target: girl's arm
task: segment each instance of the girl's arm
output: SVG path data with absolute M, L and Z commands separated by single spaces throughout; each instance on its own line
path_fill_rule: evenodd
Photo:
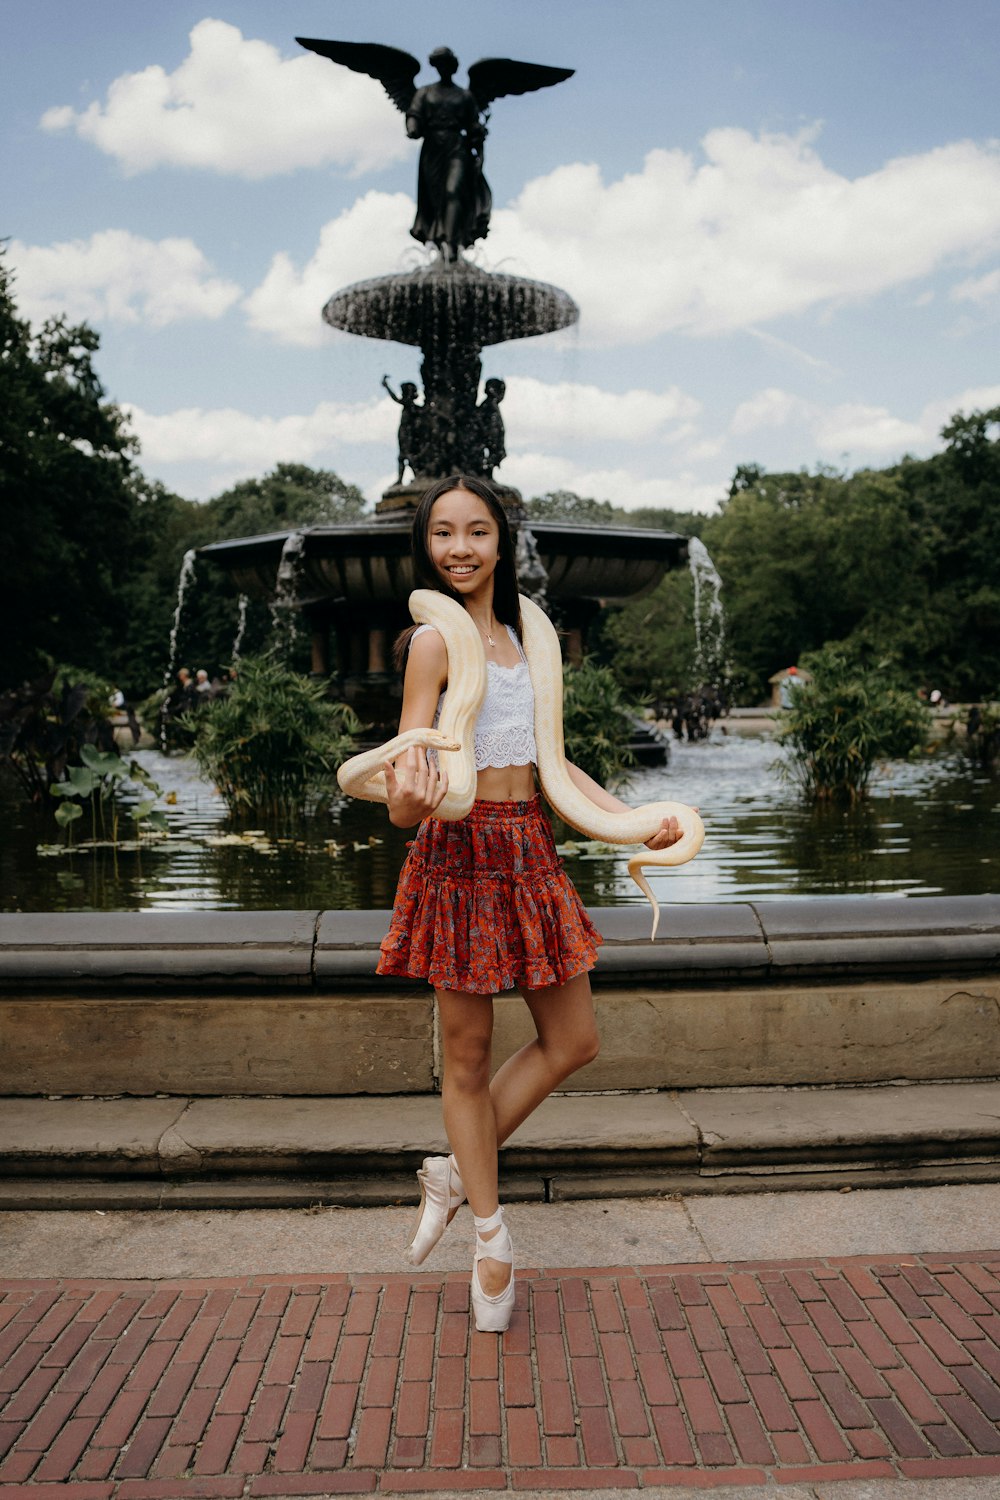
M 433 812 L 444 798 L 448 788 L 447 773 L 433 765 L 424 749 L 411 748 L 393 763 L 385 762 L 385 775 L 390 823 L 401 828 L 412 827 Z M 443 639 L 436 630 L 428 630 L 411 640 L 404 676 L 403 700 L 399 726 L 400 733 L 415 728 L 430 727 L 433 723 L 439 697 L 447 681 L 447 654 Z
M 566 764 L 570 777 L 579 790 L 598 806 L 612 812 L 629 811 L 627 805 L 608 791 L 578 767 L 567 760 Z M 680 839 L 682 832 L 674 816 L 663 820 L 661 827 L 645 844 L 652 850 L 659 850 L 670 846 Z

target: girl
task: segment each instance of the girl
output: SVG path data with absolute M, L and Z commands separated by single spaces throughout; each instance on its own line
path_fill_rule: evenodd
M 433 754 L 412 748 L 385 769 L 390 822 L 401 828 L 421 824 L 401 873 L 390 928 L 381 948 L 378 973 L 426 978 L 435 988 L 443 1050 L 443 1114 L 452 1156 L 425 1158 L 419 1175 L 421 1203 L 407 1258 L 414 1266 L 423 1262 L 466 1197 L 475 1217 L 476 1243 L 471 1285 L 476 1328 L 503 1332 L 509 1325 L 514 1299 L 512 1246 L 498 1201 L 497 1149 L 560 1082 L 596 1056 L 599 1048 L 589 978 L 601 939 L 562 867 L 536 792 L 533 698 L 524 654 L 512 540 L 505 509 L 489 484 L 479 478 L 453 477 L 434 484 L 423 496 L 414 518 L 412 543 L 417 582 L 460 601 L 481 633 L 487 660 L 488 690 L 475 728 L 476 800 L 466 818 L 450 823 L 431 816 L 447 792 L 447 777 Z M 418 626 L 400 637 L 405 666 L 400 732 L 434 724 L 447 683 L 447 652 L 441 635 L 430 626 Z M 517 987 L 532 1014 L 537 1037 L 505 1062 L 491 1081 L 492 994 Z M 597 804 L 618 812 L 625 806 L 572 764 L 571 778 Z M 662 849 L 681 837 L 671 817 L 647 844 Z

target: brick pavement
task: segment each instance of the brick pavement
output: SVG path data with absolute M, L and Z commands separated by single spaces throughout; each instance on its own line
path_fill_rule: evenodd
M 466 1489 L 629 1488 L 675 1484 L 711 1486 L 853 1478 L 1000 1475 L 1000 1254 L 931 1255 L 521 1273 L 513 1327 L 503 1339 L 470 1331 L 467 1275 L 260 1276 L 204 1281 L 0 1281 L 0 1486 L 7 1497 L 135 1500 Z

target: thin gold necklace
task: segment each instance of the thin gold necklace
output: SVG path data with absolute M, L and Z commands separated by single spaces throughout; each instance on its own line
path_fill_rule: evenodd
M 487 629 L 476 620 L 477 625 L 481 632 L 485 637 L 490 647 L 495 649 L 496 643 L 493 636 L 488 629 Z

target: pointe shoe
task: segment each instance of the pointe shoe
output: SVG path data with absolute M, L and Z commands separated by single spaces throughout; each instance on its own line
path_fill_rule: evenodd
M 426 1157 L 417 1175 L 421 1190 L 421 1199 L 410 1242 L 405 1252 L 405 1258 L 409 1264 L 416 1266 L 421 1264 L 439 1241 L 466 1196 L 454 1157 Z
M 503 1333 L 509 1326 L 514 1306 L 515 1294 L 513 1264 L 513 1251 L 509 1233 L 499 1208 L 489 1220 L 477 1222 L 476 1248 L 471 1281 L 471 1294 L 476 1330 Z M 492 1296 L 484 1292 L 479 1281 L 478 1262 L 487 1258 L 510 1263 L 512 1272 L 506 1287 L 499 1294 Z M 481 1229 L 489 1230 L 495 1228 L 499 1231 L 485 1241 L 481 1236 Z

